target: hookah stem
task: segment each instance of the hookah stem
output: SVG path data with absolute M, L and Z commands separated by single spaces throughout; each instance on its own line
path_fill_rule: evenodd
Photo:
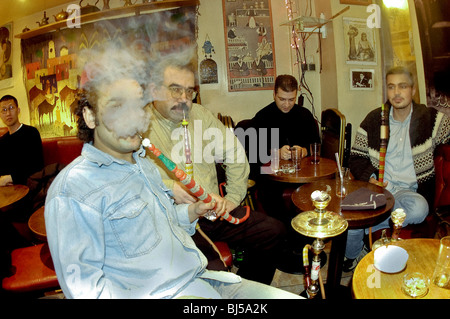
M 183 116 L 182 125 L 184 129 L 184 144 L 186 161 L 185 164 L 185 169 L 187 174 L 192 177 L 193 173 L 193 166 L 191 158 L 191 153 L 189 140 L 188 125 L 189 124 L 187 118 L 186 120 L 186 115 L 184 109 L 183 112 Z
M 389 128 L 387 122 L 387 118 L 386 113 L 385 106 L 386 105 L 382 104 L 381 109 L 381 116 L 380 137 L 380 147 L 379 168 L 379 183 L 383 184 L 384 179 L 385 163 L 385 159 L 387 148 L 387 144 L 389 132 Z
M 148 148 L 154 155 L 160 159 L 165 166 L 171 171 L 172 171 L 182 184 L 186 186 L 195 196 L 201 200 L 206 203 L 210 203 L 213 199 L 211 195 L 205 192 L 205 191 L 201 185 L 196 184 L 195 180 L 181 169 L 179 169 L 175 163 L 167 157 L 147 139 L 142 140 L 142 145 Z M 249 207 L 247 207 L 246 215 L 241 218 L 236 218 L 231 216 L 226 210 L 221 217 L 227 221 L 233 224 L 239 224 L 245 221 L 249 217 L 250 211 Z
M 309 250 L 312 247 L 308 244 L 304 246 L 303 251 L 303 263 L 305 270 L 305 274 L 304 276 L 306 284 L 306 289 L 311 285 L 310 270 L 310 268 L 308 256 Z

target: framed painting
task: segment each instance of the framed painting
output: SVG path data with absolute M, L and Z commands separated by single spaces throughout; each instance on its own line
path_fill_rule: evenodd
M 273 30 L 270 1 L 268 0 L 259 1 L 239 0 L 223 0 L 223 7 L 227 65 L 228 91 L 271 90 L 273 88 L 276 75 Z
M 343 28 L 345 55 L 347 64 L 377 65 L 375 34 L 374 29 L 367 26 L 366 19 L 351 18 L 345 17 L 343 19 Z
M 14 23 L 10 22 L 0 27 L 0 89 L 7 88 L 13 86 L 12 61 L 12 44 L 13 28 L 13 24 Z
M 359 5 L 370 5 L 372 2 L 372 0 L 340 0 L 340 4 L 344 4 Z
M 373 82 L 374 80 L 374 70 L 372 69 L 350 69 L 350 89 L 353 90 L 373 90 L 374 88 Z

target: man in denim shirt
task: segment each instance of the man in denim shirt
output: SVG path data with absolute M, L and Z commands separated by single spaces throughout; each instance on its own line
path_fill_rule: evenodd
M 137 127 L 134 133 L 118 133 L 117 119 L 129 126 L 135 125 L 122 116 L 111 121 L 131 99 L 134 107 L 139 110 L 138 105 L 145 105 L 143 99 L 145 95 L 139 82 L 135 79 L 123 77 L 123 74 L 137 74 L 138 70 L 117 74 L 108 78 L 103 75 L 113 65 L 118 69 L 131 59 L 124 59 L 120 53 L 107 49 L 106 53 L 95 58 L 98 79 L 90 80 L 84 87 L 84 94 L 75 113 L 78 117 L 78 137 L 85 141 L 81 155 L 65 168 L 55 179 L 48 192 L 45 208 L 45 218 L 49 246 L 60 285 L 66 298 L 174 298 L 186 296 L 209 298 L 288 298 L 297 296 L 275 288 L 246 280 L 227 272 L 214 272 L 205 270 L 207 260 L 195 245 L 190 236 L 194 233 L 198 217 L 213 208 L 214 204 L 199 202 L 193 204 L 175 205 L 156 168 L 145 156 Z

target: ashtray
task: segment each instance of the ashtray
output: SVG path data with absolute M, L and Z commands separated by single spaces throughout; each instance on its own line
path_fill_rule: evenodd
M 382 246 L 376 249 L 374 253 L 374 264 L 375 268 L 382 272 L 387 273 L 396 273 L 402 271 L 405 267 L 409 256 L 406 250 L 400 247 L 393 245 L 389 245 L 387 246 Z

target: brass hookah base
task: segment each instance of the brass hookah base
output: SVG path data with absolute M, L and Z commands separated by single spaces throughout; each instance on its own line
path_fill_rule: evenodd
M 325 192 L 320 192 L 320 196 L 316 196 L 318 191 L 314 191 L 311 197 L 315 210 L 301 213 L 292 219 L 291 224 L 295 231 L 305 236 L 315 238 L 315 239 L 311 247 L 314 253 L 311 270 L 311 284 L 306 288 L 309 298 L 314 298 L 322 289 L 322 297 L 325 297 L 323 285 L 321 282 L 320 271 L 320 254 L 323 250 L 325 246 L 323 240 L 325 238 L 334 237 L 344 232 L 348 227 L 348 222 L 339 214 L 326 210 L 332 196 Z

